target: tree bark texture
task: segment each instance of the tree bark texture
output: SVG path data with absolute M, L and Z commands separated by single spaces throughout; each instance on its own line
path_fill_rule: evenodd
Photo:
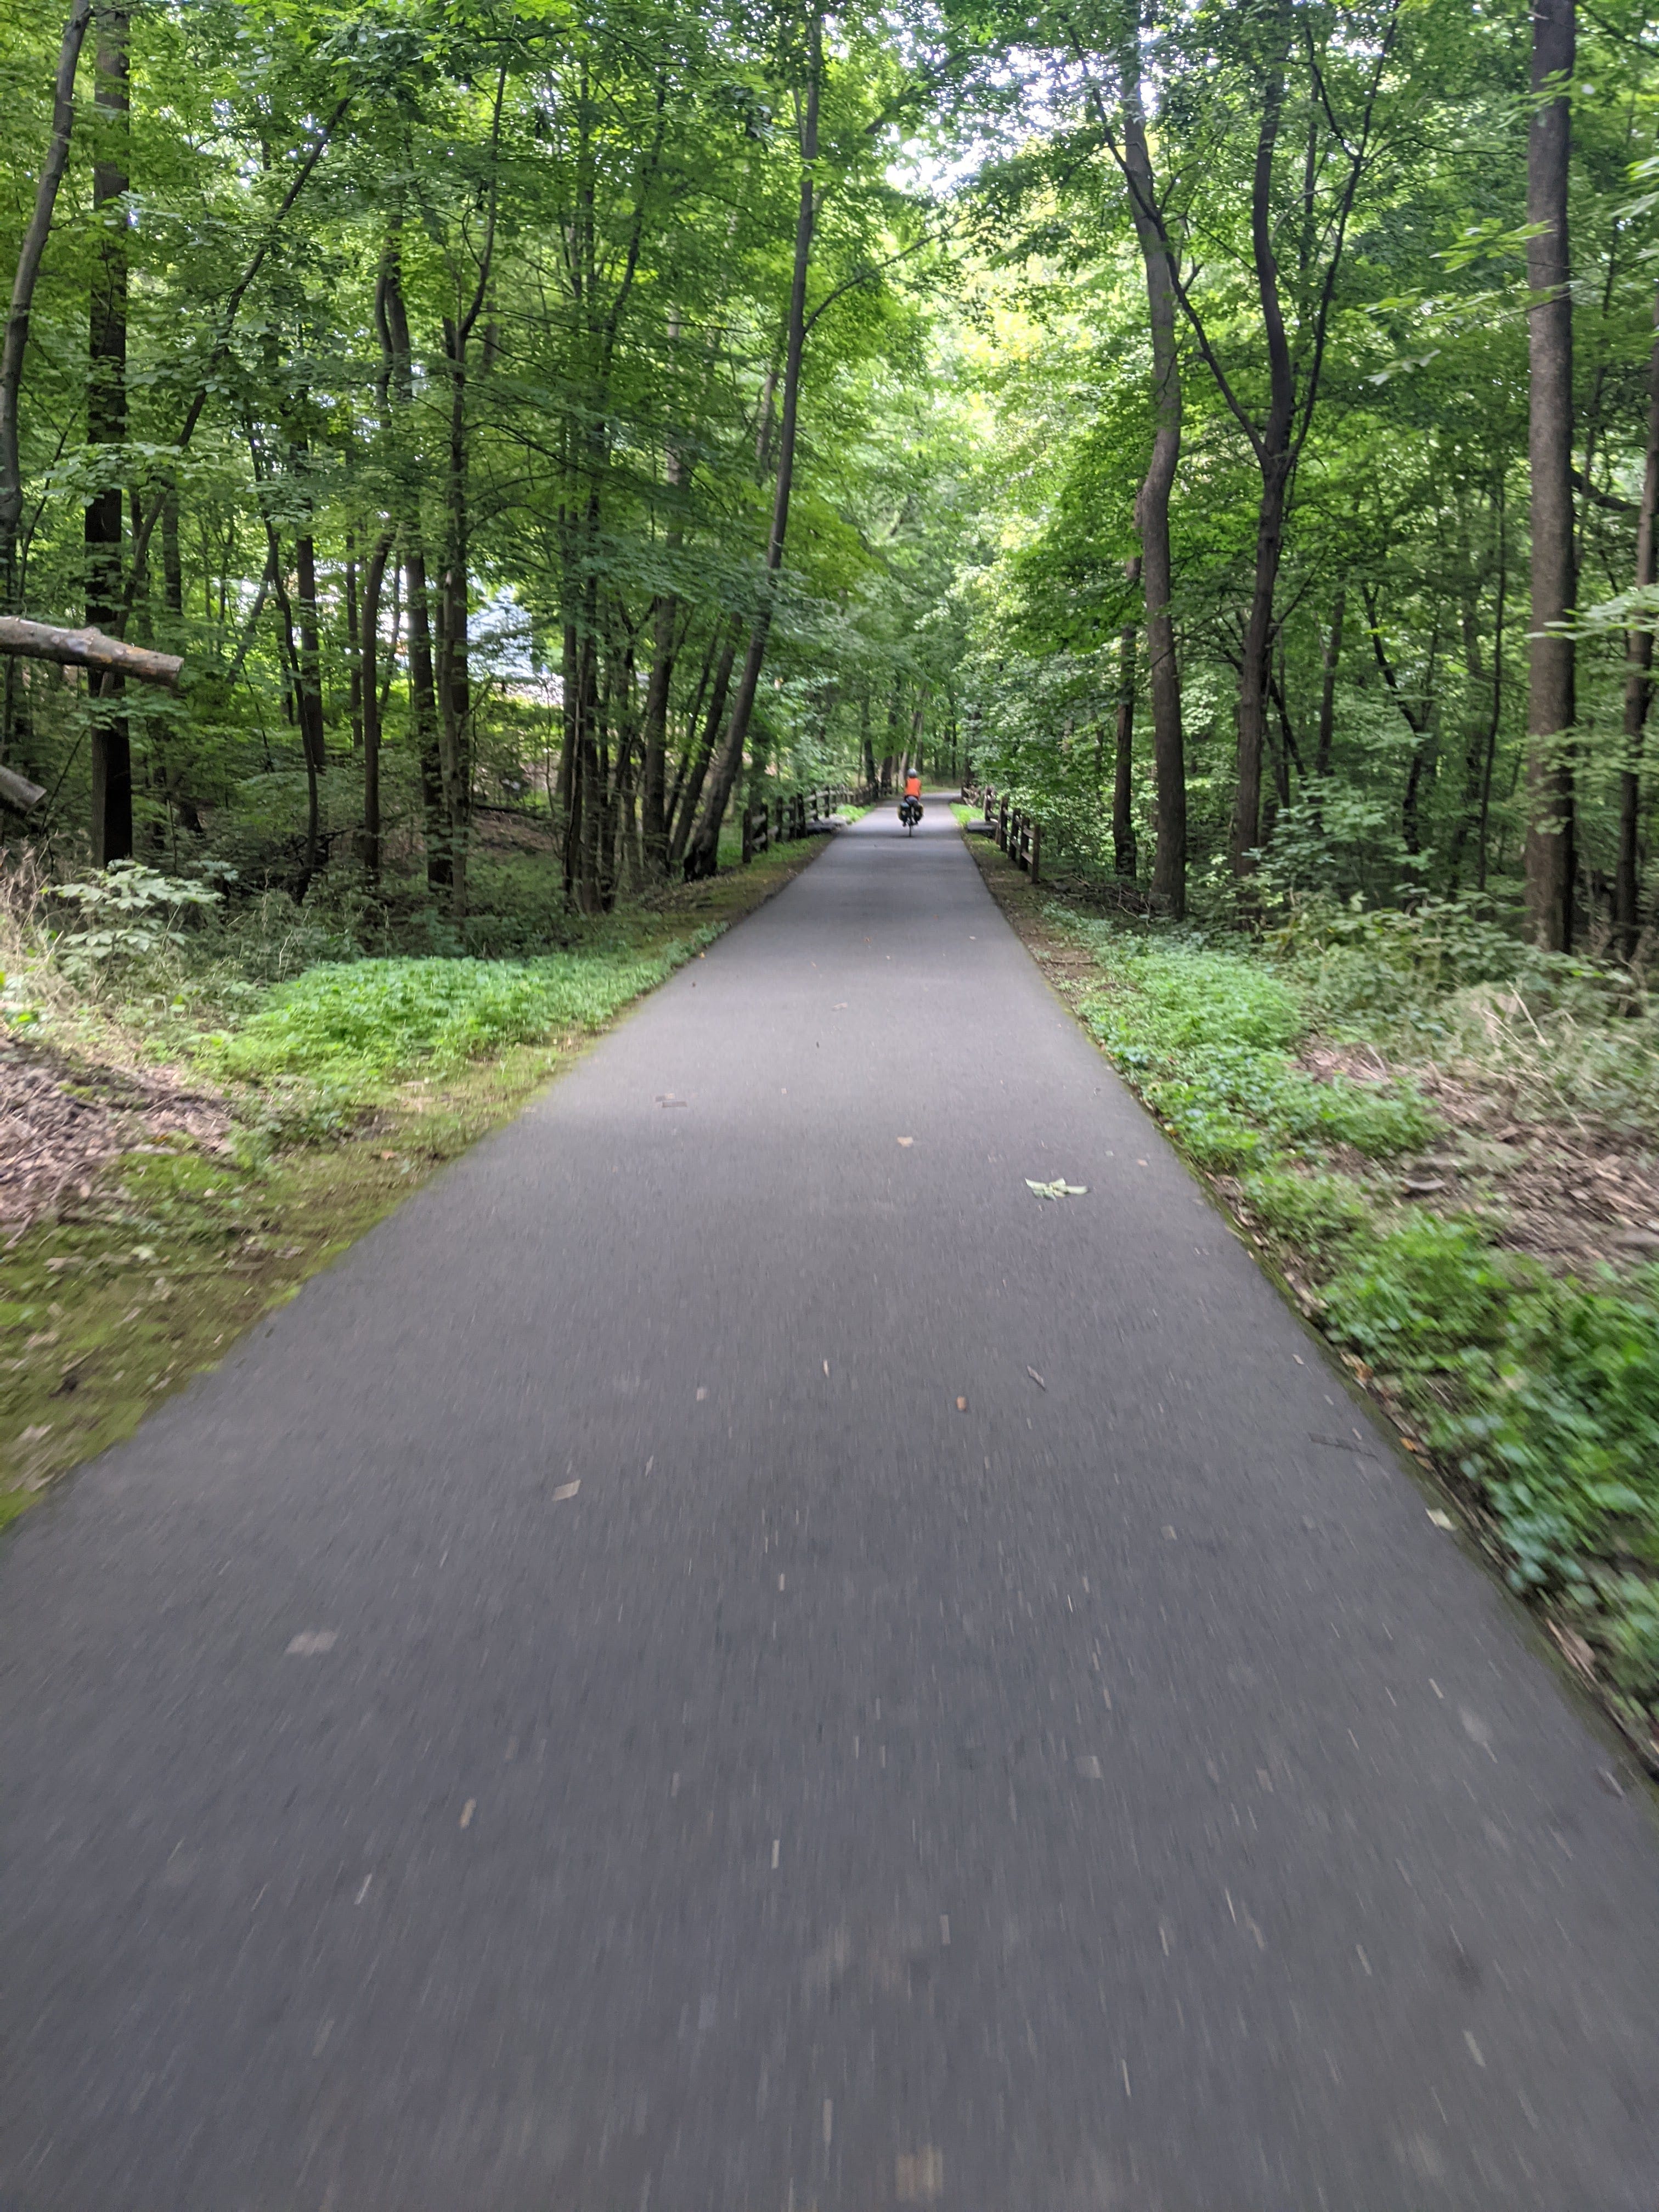
M 1137 849 L 1133 812 L 1133 749 L 1136 674 L 1136 625 L 1131 622 L 1121 628 L 1119 643 L 1118 695 L 1115 712 L 1113 817 L 1114 866 L 1117 876 L 1133 881 L 1137 872 Z M 1138 556 L 1126 562 L 1126 580 L 1133 588 L 1140 580 L 1142 563 Z
M 0 617 L 0 653 L 82 667 L 97 672 L 119 675 L 177 690 L 184 663 L 182 657 L 129 644 L 94 629 L 69 629 L 12 617 Z

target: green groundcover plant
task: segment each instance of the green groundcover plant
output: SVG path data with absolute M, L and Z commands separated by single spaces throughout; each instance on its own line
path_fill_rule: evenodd
M 215 1074 L 258 1084 L 282 1078 L 308 1078 L 356 1101 L 371 1102 L 398 1079 L 415 1072 L 447 1073 L 465 1061 L 565 1031 L 597 1030 L 625 1002 L 663 979 L 703 937 L 641 953 L 624 948 L 591 949 L 519 962 L 455 958 L 376 958 L 315 967 L 272 992 L 264 1005 L 234 1033 L 215 1033 L 203 1041 L 200 1054 Z

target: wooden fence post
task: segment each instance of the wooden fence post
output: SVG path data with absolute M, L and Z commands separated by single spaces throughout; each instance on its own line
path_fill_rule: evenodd
M 1042 826 L 1039 819 L 1032 823 L 1030 872 L 1031 881 L 1034 885 L 1039 881 L 1041 854 Z

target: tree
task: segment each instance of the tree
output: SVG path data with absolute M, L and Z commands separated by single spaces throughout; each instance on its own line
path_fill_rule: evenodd
M 1529 313 L 1531 540 L 1531 623 L 1528 720 L 1529 814 L 1526 847 L 1526 903 L 1535 939 L 1547 948 L 1563 951 L 1571 945 L 1575 832 L 1571 733 L 1575 721 L 1575 645 L 1566 627 L 1577 593 L 1574 542 L 1572 313 L 1568 229 L 1571 83 L 1576 61 L 1576 0 L 1533 0 L 1531 68 L 1533 105 L 1527 159 L 1528 279 L 1532 298 Z

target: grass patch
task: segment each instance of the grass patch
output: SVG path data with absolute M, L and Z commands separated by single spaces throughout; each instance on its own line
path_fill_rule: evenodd
M 474 958 L 374 958 L 314 968 L 273 992 L 238 1031 L 205 1040 L 200 1055 L 214 1074 L 255 1083 L 283 1076 L 308 1076 L 359 1103 L 377 1100 L 392 1079 L 422 1066 L 445 1074 L 473 1060 L 562 1030 L 596 1031 L 625 1003 L 653 986 L 716 933 L 712 927 L 644 949 L 626 944 L 547 956 L 531 961 L 488 961 Z
M 1342 917 L 1328 943 L 1303 926 L 1264 945 L 1094 918 L 1034 890 L 999 853 L 979 853 L 987 883 L 1103 1046 L 1192 1163 L 1206 1172 L 1312 1317 L 1420 1450 L 1430 1450 L 1515 1589 L 1544 1603 L 1650 1760 L 1659 1750 L 1659 1269 L 1641 1258 L 1658 1237 L 1634 1233 L 1625 1273 L 1602 1263 L 1615 1238 L 1588 1232 L 1566 1259 L 1528 1249 L 1522 1203 L 1534 1163 L 1560 1156 L 1581 1182 L 1591 1127 L 1639 1139 L 1659 1112 L 1654 1017 L 1624 983 L 1585 964 L 1542 960 L 1483 924 L 1459 937 L 1455 916 Z M 1650 1202 L 1649 1155 L 1626 1151 L 1623 1159 L 1635 1208 Z M 1492 1134 L 1524 1140 L 1513 1167 Z

